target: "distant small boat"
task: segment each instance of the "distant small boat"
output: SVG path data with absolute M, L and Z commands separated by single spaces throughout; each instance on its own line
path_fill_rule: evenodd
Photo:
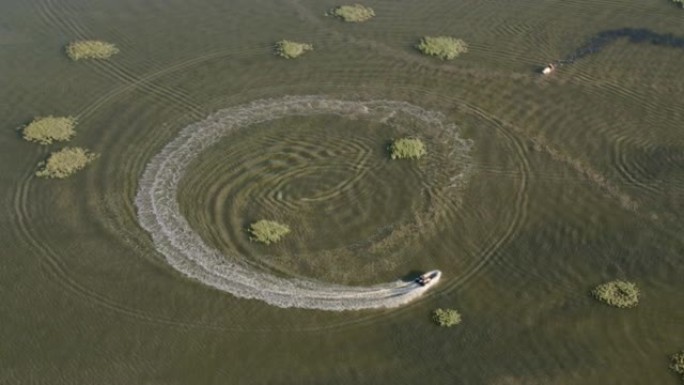
M 555 64 L 551 63 L 550 63 L 545 67 L 543 69 L 541 74 L 548 75 L 555 71 L 556 67 Z
M 422 286 L 426 286 L 430 284 L 431 283 L 438 281 L 440 276 L 441 276 L 441 272 L 439 270 L 435 270 L 423 274 L 418 277 L 415 281 L 417 283 L 421 285 Z

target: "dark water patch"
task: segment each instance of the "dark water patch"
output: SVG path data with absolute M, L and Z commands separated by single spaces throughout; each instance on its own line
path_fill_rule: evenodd
M 658 33 L 649 29 L 641 28 L 622 28 L 620 29 L 608 30 L 600 32 L 591 38 L 583 45 L 570 54 L 563 58 L 553 63 L 558 66 L 573 64 L 577 61 L 590 55 L 598 53 L 611 44 L 620 39 L 625 38 L 631 43 L 640 44 L 648 44 L 667 47 L 684 49 L 684 38 L 670 33 L 664 34 Z

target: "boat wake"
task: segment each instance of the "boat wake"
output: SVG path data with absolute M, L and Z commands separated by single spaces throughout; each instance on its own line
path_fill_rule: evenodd
M 629 42 L 637 44 L 648 44 L 673 48 L 679 48 L 684 49 L 684 38 L 670 34 L 661 34 L 645 28 L 623 28 L 621 29 L 607 30 L 600 32 L 593 36 L 583 45 L 567 56 L 548 65 L 542 70 L 543 74 L 549 74 L 555 67 L 560 66 L 573 64 L 577 61 L 590 55 L 598 53 L 614 42 L 620 39 L 626 38 Z
M 340 285 L 309 279 L 283 278 L 256 269 L 236 256 L 227 256 L 206 244 L 181 213 L 177 199 L 178 185 L 187 167 L 200 153 L 237 129 L 289 116 L 304 116 L 318 114 L 331 114 L 349 118 L 361 116 L 381 120 L 396 113 L 406 114 L 422 125 L 454 131 L 455 125 L 446 123 L 442 115 L 404 102 L 388 101 L 353 101 L 335 100 L 320 96 L 293 96 L 281 98 L 256 101 L 246 105 L 221 110 L 204 120 L 186 127 L 151 160 L 143 173 L 135 201 L 140 223 L 145 230 L 149 232 L 156 247 L 165 257 L 169 264 L 184 275 L 242 298 L 257 299 L 279 307 L 294 307 L 337 311 L 376 308 L 390 308 L 405 304 L 419 297 L 439 280 L 439 274 L 427 286 L 417 282 L 400 281 L 361 287 Z M 461 141 L 465 150 L 470 145 Z
M 621 38 L 626 38 L 629 42 L 637 44 L 647 44 L 675 48 L 684 48 L 684 38 L 676 36 L 672 34 L 661 34 L 648 29 L 640 28 L 624 28 L 620 29 L 602 31 L 591 38 L 582 46 L 562 60 L 561 63 L 566 64 L 570 64 L 585 57 L 599 52 L 612 43 Z

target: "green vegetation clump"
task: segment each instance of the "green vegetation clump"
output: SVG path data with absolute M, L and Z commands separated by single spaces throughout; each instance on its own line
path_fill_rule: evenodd
M 250 225 L 249 232 L 251 235 L 251 239 L 268 245 L 281 240 L 284 236 L 290 232 L 290 228 L 286 225 L 274 221 L 266 220 L 260 220 Z
M 414 138 L 402 138 L 393 141 L 390 146 L 390 153 L 391 159 L 417 159 L 423 156 L 427 153 L 425 144 L 420 139 Z
M 440 36 L 436 37 L 423 37 L 417 47 L 423 54 L 439 57 L 444 60 L 452 60 L 462 53 L 466 53 L 468 50 L 468 46 L 466 42 L 461 39 L 447 36 Z
M 23 136 L 25 140 L 39 143 L 44 145 L 48 145 L 55 141 L 67 141 L 72 138 L 75 134 L 74 128 L 76 124 L 76 119 L 72 117 L 59 117 L 49 116 L 35 118 L 32 122 L 23 129 Z
M 83 59 L 107 59 L 120 51 L 114 44 L 102 41 L 94 40 L 83 40 L 81 41 L 74 41 L 67 45 L 66 50 L 67 55 L 73 60 L 75 61 Z
M 98 155 L 90 152 L 82 148 L 76 147 L 66 147 L 59 151 L 51 153 L 47 161 L 39 163 L 42 168 L 36 172 L 36 176 L 50 178 L 65 178 L 86 167 L 92 161 L 96 159 Z
M 287 59 L 295 58 L 300 56 L 306 52 L 313 50 L 313 46 L 311 44 L 295 42 L 286 40 L 281 40 L 276 43 L 275 48 L 277 55 Z
M 672 0 L 673 2 L 683 8 L 684 8 L 684 0 Z
M 615 280 L 599 285 L 591 291 L 595 298 L 609 305 L 621 308 L 629 308 L 637 306 L 639 299 L 639 290 L 635 284 L 631 282 L 619 280 Z
M 460 315 L 457 310 L 451 309 L 443 309 L 439 308 L 433 311 L 433 321 L 437 323 L 439 326 L 446 327 L 451 327 L 460 324 L 462 320 Z
M 670 368 L 677 373 L 681 375 L 682 375 L 682 380 L 684 380 L 684 350 L 681 351 L 671 356 L 671 363 Z
M 346 22 L 363 22 L 368 20 L 375 16 L 374 10 L 372 8 L 364 6 L 360 4 L 354 4 L 352 5 L 343 5 L 335 8 L 328 13 L 329 14 L 337 17 L 342 19 Z

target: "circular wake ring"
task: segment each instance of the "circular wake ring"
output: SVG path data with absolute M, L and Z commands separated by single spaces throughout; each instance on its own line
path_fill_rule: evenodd
M 172 267 L 187 276 L 242 298 L 257 299 L 279 307 L 294 307 L 337 311 L 376 308 L 390 308 L 406 304 L 423 294 L 436 280 L 424 286 L 416 282 L 399 281 L 364 287 L 347 286 L 307 279 L 281 278 L 253 268 L 238 259 L 229 259 L 213 248 L 207 245 L 191 227 L 181 213 L 176 195 L 179 183 L 187 167 L 200 153 L 237 129 L 290 116 L 304 116 L 320 114 L 329 114 L 352 118 L 358 116 L 391 116 L 399 112 L 410 116 L 423 124 L 444 129 L 454 129 L 455 125 L 446 123 L 441 113 L 426 110 L 405 102 L 379 100 L 371 101 L 350 101 L 330 99 L 322 96 L 293 96 L 256 101 L 249 104 L 221 110 L 204 120 L 186 127 L 149 162 L 141 178 L 135 202 L 141 226 L 149 232 L 155 245 Z M 467 152 L 468 146 L 464 142 L 463 150 Z

